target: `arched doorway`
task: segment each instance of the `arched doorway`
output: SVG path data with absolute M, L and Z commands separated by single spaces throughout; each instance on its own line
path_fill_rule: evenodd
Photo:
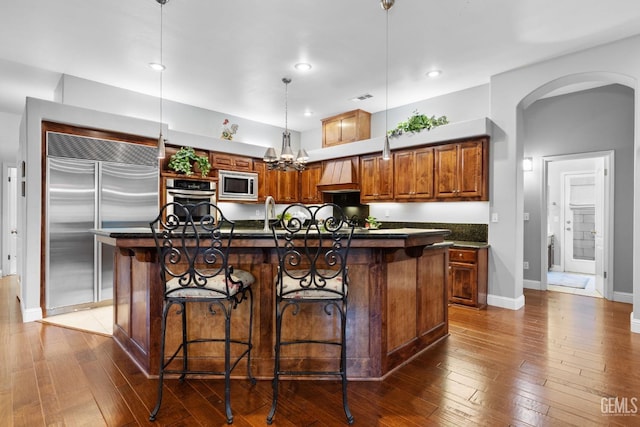
M 558 161 L 562 155 L 577 158 L 595 157 L 597 153 L 609 150 L 616 152 L 616 160 L 624 163 L 620 170 L 619 183 L 624 186 L 624 194 L 630 195 L 634 193 L 633 182 L 627 178 L 633 175 L 634 117 L 635 96 L 633 83 L 628 77 L 610 73 L 581 73 L 556 79 L 538 88 L 525 97 L 518 106 L 519 110 L 517 127 L 521 130 L 523 157 L 533 157 L 539 170 L 534 173 L 523 172 L 524 213 L 536 209 L 539 222 L 533 225 L 525 223 L 522 240 L 524 261 L 531 257 L 532 241 L 536 252 L 534 256 L 539 262 L 533 262 L 537 275 L 524 271 L 525 287 L 536 280 L 540 289 L 546 288 L 548 216 L 547 196 L 549 192 L 546 169 L 554 157 Z M 609 247 L 602 270 L 608 279 L 613 279 L 613 271 L 621 272 L 620 280 L 625 283 L 633 283 L 632 255 L 633 241 L 630 233 L 620 233 L 618 221 L 624 221 L 628 231 L 633 227 L 633 203 L 620 202 L 621 212 L 616 212 L 616 233 L 612 228 L 606 235 L 604 244 Z M 614 281 L 611 280 L 604 293 L 606 297 L 613 298 Z M 624 125 L 618 125 L 620 104 L 624 106 Z M 628 303 L 632 302 L 632 289 L 618 294 L 628 297 Z M 537 120 L 529 117 L 534 109 L 538 112 Z M 618 96 L 625 99 L 618 103 L 610 100 Z M 623 258 L 619 263 L 614 258 L 614 252 Z M 548 133 L 535 129 L 549 127 Z M 552 136 L 553 129 L 557 129 L 558 135 Z M 532 187 L 536 194 L 531 201 Z M 625 127 L 624 132 L 620 132 L 620 127 Z M 537 232 L 532 234 L 532 226 Z M 613 244 L 614 234 L 617 241 Z M 569 229 L 572 225 L 564 224 Z

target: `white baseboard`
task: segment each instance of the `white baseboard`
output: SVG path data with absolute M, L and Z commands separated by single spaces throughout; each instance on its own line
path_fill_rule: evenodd
M 541 290 L 541 282 L 539 281 L 524 279 L 523 282 L 523 288 L 527 289 L 540 290 Z
M 633 311 L 630 315 L 630 319 L 631 331 L 632 333 L 636 333 L 640 334 L 640 319 L 634 319 Z
M 40 320 L 43 318 L 42 315 L 42 310 L 39 308 L 28 309 L 24 309 L 21 303 L 21 307 L 23 322 L 30 322 Z
M 491 306 L 495 306 L 508 309 L 514 310 L 518 310 L 523 307 L 524 307 L 525 301 L 524 295 L 522 295 L 517 298 L 509 298 L 501 296 L 489 294 L 487 297 L 487 304 Z
M 613 301 L 618 302 L 633 304 L 633 293 L 623 292 L 618 292 L 614 291 L 613 294 Z

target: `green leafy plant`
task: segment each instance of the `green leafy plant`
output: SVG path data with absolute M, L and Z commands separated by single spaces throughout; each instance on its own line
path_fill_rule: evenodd
M 376 218 L 372 216 L 367 216 L 369 217 L 365 218 L 365 222 L 367 226 L 367 228 L 375 229 L 380 227 L 382 224 L 381 222 L 377 221 L 377 219 Z
M 203 177 L 207 177 L 211 169 L 211 165 L 207 156 L 196 156 L 198 157 L 194 160 L 200 169 L 202 178 Z
M 418 112 L 418 110 L 414 110 L 413 115 L 411 116 L 405 121 L 398 123 L 396 128 L 388 131 L 388 136 L 398 136 L 405 132 L 415 133 L 424 130 L 429 130 L 435 127 L 447 124 L 449 123 L 446 116 L 442 116 L 438 118 L 434 116 L 429 117 Z
M 178 173 L 183 173 L 186 175 L 193 175 L 192 164 L 196 162 L 201 171 L 203 177 L 207 176 L 211 169 L 211 165 L 207 156 L 200 156 L 196 154 L 194 149 L 190 147 L 181 147 L 176 153 L 171 156 L 168 165 L 168 167 Z
M 292 219 L 292 215 L 288 212 L 284 214 L 284 220 L 287 222 Z M 283 214 L 281 213 L 279 215 L 278 213 L 276 217 L 279 221 L 280 220 L 283 218 Z

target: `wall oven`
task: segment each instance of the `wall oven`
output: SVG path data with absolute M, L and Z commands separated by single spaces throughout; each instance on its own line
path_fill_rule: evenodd
M 184 205 L 194 205 L 204 201 L 216 205 L 216 183 L 212 181 L 193 180 L 168 178 L 166 181 L 166 203 L 177 202 Z M 204 206 L 194 212 L 193 217 L 194 221 L 199 221 L 205 216 L 211 213 L 208 207 Z M 186 218 L 184 218 L 182 213 L 177 213 L 180 222 L 184 222 Z M 173 210 L 170 207 L 166 213 L 173 214 Z
M 243 172 L 219 170 L 219 189 L 218 200 L 223 201 L 258 201 L 258 177 L 257 173 L 251 172 Z

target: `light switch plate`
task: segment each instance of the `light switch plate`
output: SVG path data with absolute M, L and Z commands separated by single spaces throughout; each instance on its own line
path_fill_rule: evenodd
M 498 221 L 498 213 L 492 213 L 491 216 L 491 222 L 497 223 Z

